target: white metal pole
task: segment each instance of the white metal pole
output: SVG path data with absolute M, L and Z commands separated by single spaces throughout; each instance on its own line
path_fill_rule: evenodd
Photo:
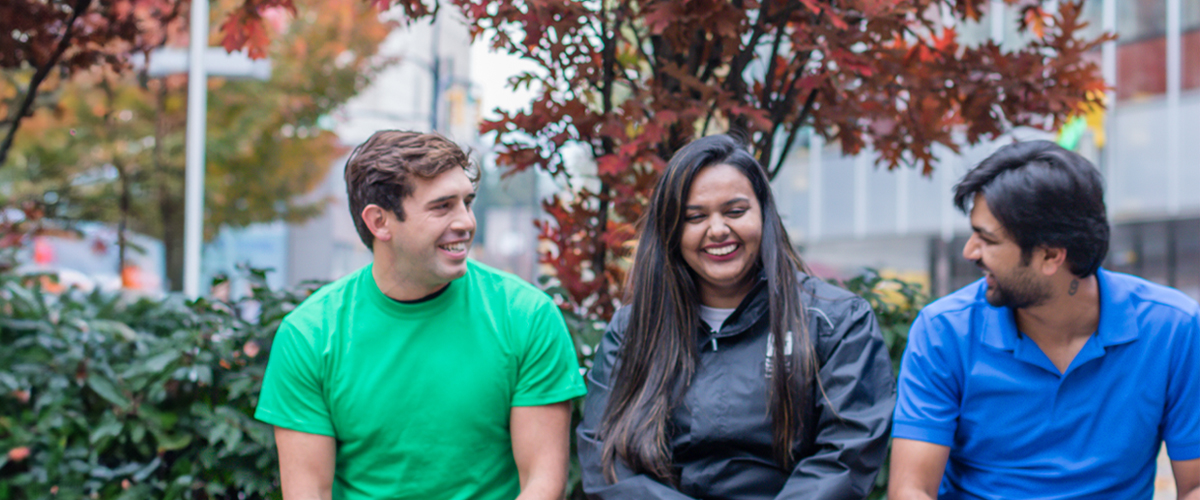
M 1114 192 L 1120 184 L 1117 180 L 1117 166 L 1115 160 L 1115 144 L 1117 95 L 1114 90 L 1110 90 L 1106 92 L 1105 104 L 1106 108 L 1105 112 L 1106 116 L 1104 126 L 1106 139 L 1101 152 L 1101 167 L 1105 177 L 1105 183 L 1108 190 L 1107 197 L 1108 201 L 1107 206 L 1111 220 L 1115 205 L 1114 200 L 1120 200 L 1121 194 Z M 1102 46 L 1102 71 L 1105 84 L 1111 89 L 1116 88 L 1117 59 L 1116 55 L 1117 43 L 1113 41 L 1106 41 Z M 1105 32 L 1116 33 L 1116 0 L 1103 0 L 1102 25 Z
M 204 65 L 204 52 L 208 45 L 209 13 L 208 0 L 192 0 L 190 26 L 188 99 L 186 139 L 185 214 L 184 251 L 184 292 L 189 299 L 200 297 L 200 282 L 202 233 L 204 202 L 206 102 L 207 92 L 207 77 Z
M 1167 191 L 1167 212 L 1172 215 L 1178 215 L 1180 208 L 1181 188 L 1180 184 L 1181 168 L 1180 106 L 1182 78 L 1181 33 L 1182 2 L 1178 0 L 1167 0 L 1166 5 L 1166 74 L 1167 168 L 1168 176 Z
M 1005 31 L 1005 4 L 1003 0 L 991 0 L 990 4 L 989 13 L 991 22 L 990 29 L 990 38 L 998 45 L 1003 44 Z
M 868 209 L 868 180 L 869 166 L 868 149 L 864 147 L 854 158 L 854 201 L 853 212 L 855 237 L 860 239 L 866 237 L 867 233 Z

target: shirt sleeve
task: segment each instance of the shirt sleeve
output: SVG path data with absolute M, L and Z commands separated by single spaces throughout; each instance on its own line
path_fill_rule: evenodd
M 1200 458 L 1200 316 L 1193 314 L 1190 319 L 1179 331 L 1178 348 L 1172 349 L 1172 368 L 1167 390 L 1168 400 L 1164 420 L 1164 441 L 1166 442 L 1170 459 L 1175 461 L 1190 460 Z
M 586 391 L 576 355 L 574 344 L 559 310 L 548 297 L 540 296 L 527 322 L 514 322 L 514 328 L 527 329 L 524 333 L 523 350 L 519 355 L 517 382 L 511 406 L 535 406 L 551 404 L 569 400 L 583 395 Z
M 603 473 L 602 458 L 602 443 L 599 439 L 598 432 L 611 393 L 610 378 L 620 345 L 618 320 L 614 317 L 597 349 L 594 364 L 588 375 L 588 393 L 584 403 L 583 419 L 576 429 L 578 456 L 581 467 L 582 485 L 588 498 L 599 500 L 692 500 L 689 496 L 647 475 L 634 473 L 618 459 L 613 466 L 617 481 L 609 484 Z
M 939 326 L 937 319 L 932 320 L 922 312 L 912 326 L 903 358 L 897 386 L 897 400 L 894 418 L 893 437 L 921 441 L 946 446 L 952 446 L 960 412 L 961 390 L 961 361 L 952 335 Z
M 275 426 L 306 433 L 335 437 L 335 433 L 326 399 L 324 395 L 320 356 L 311 336 L 303 333 L 289 321 L 285 320 L 279 328 L 272 343 L 259 400 L 255 414 L 256 419 Z
M 891 362 L 873 311 L 865 300 L 856 297 L 843 316 L 825 334 L 818 328 L 813 334 L 819 335 L 823 361 L 818 374 L 822 390 L 816 392 L 816 430 L 814 444 L 816 451 L 798 461 L 785 485 L 775 499 L 864 499 L 875 486 L 875 477 L 883 463 L 887 450 L 888 434 L 895 398 L 895 384 Z

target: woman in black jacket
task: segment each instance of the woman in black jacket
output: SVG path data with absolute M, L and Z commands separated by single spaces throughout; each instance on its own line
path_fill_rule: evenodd
M 679 150 L 663 172 L 645 214 L 628 287 L 627 305 L 615 315 L 599 348 L 590 374 L 584 419 L 577 432 L 584 487 L 590 498 L 632 500 L 655 499 L 862 499 L 870 492 L 885 454 L 894 398 L 894 380 L 890 361 L 870 307 L 859 297 L 806 275 L 782 225 L 764 170 L 736 139 L 721 134 L 700 139 Z

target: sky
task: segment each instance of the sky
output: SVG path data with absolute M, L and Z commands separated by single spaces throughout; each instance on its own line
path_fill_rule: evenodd
M 473 43 L 471 50 L 471 78 L 476 87 L 482 103 L 483 118 L 495 118 L 493 110 L 498 107 L 507 111 L 514 111 L 525 107 L 533 98 L 535 93 L 525 89 L 514 91 L 507 88 L 507 80 L 523 70 L 535 69 L 535 64 L 511 55 L 495 52 L 490 46 L 490 42 L 481 38 Z

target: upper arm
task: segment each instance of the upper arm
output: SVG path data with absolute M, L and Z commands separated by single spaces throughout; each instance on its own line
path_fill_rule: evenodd
M 306 433 L 331 436 L 335 434 L 324 392 L 321 357 L 312 336 L 304 333 L 288 319 L 279 328 L 270 347 L 269 358 L 255 415 L 257 419 L 273 425 Z M 315 328 L 309 324 L 306 329 Z
M 1196 459 L 1179 461 L 1171 461 L 1171 464 L 1179 500 L 1200 500 L 1200 458 Z
M 952 446 L 961 408 L 961 355 L 958 350 L 954 333 L 937 328 L 936 320 L 932 320 L 922 313 L 918 317 L 911 328 L 897 383 L 897 396 L 893 426 L 893 437 L 923 441 L 946 446 Z
M 1200 458 L 1200 316 L 1193 314 L 1185 324 L 1180 326 L 1173 339 L 1174 344 L 1169 350 L 1172 359 L 1167 390 L 1167 403 L 1163 424 L 1163 435 L 1170 459 L 1185 462 L 1190 462 Z
M 513 454 L 518 470 L 521 487 L 524 493 L 530 486 L 530 479 L 538 479 L 536 487 L 560 494 L 565 485 L 569 448 L 569 437 L 571 417 L 571 402 L 561 402 L 547 405 L 515 407 L 511 408 L 510 426 Z
M 559 310 L 547 297 L 542 296 L 532 305 L 526 308 L 514 308 L 512 319 L 520 350 L 518 354 L 517 379 L 512 399 L 512 406 L 536 406 L 562 402 L 583 395 L 586 391 L 579 369 L 574 344 Z
M 275 427 L 275 437 L 279 455 L 282 493 L 285 500 L 328 500 L 332 498 L 332 487 L 334 474 L 336 446 L 334 438 L 328 436 L 304 433 L 280 427 Z
M 949 447 L 931 443 L 899 438 L 892 441 L 888 497 L 894 500 L 902 500 L 928 498 L 933 499 L 937 498 L 938 490 L 949 454 Z

